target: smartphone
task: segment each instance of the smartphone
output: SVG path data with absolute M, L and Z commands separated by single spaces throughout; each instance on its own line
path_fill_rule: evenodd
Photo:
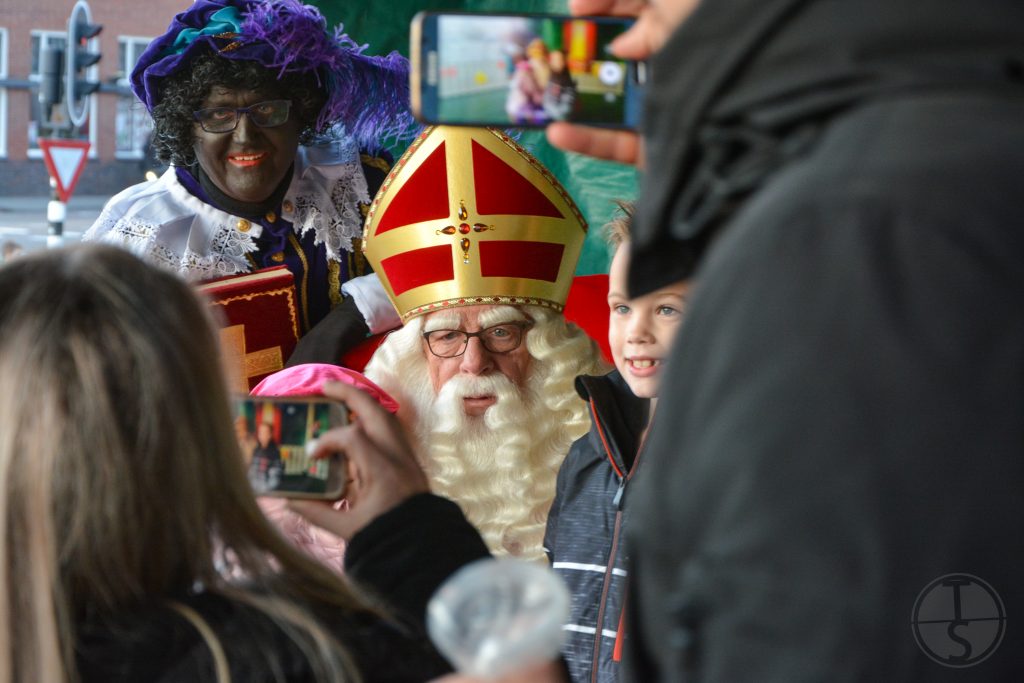
M 419 12 L 413 19 L 411 29 L 411 98 L 414 115 L 423 123 L 504 127 L 542 127 L 556 120 L 610 128 L 635 129 L 639 123 L 645 64 L 617 59 L 609 53 L 608 44 L 632 25 L 634 19 L 619 17 L 577 17 L 560 15 L 441 12 Z
M 290 397 L 281 398 L 261 397 L 240 397 L 235 400 L 235 431 L 246 466 L 249 480 L 257 496 L 337 500 L 343 497 L 347 480 L 345 457 L 339 453 L 320 458 L 313 458 L 320 436 L 328 430 L 349 423 L 348 409 L 342 404 L 319 397 Z

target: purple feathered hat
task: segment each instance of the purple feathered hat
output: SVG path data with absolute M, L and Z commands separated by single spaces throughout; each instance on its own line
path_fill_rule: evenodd
M 338 123 L 343 124 L 347 133 L 364 146 L 379 143 L 381 138 L 408 133 L 412 120 L 409 112 L 408 61 L 397 52 L 381 57 L 364 55 L 365 45 L 358 45 L 338 27 L 332 32 L 327 30 L 326 21 L 318 9 L 295 0 L 197 0 L 185 11 L 175 16 L 165 34 L 153 40 L 138 61 L 131 75 L 132 90 L 151 112 L 161 98 L 164 78 L 186 67 L 196 55 L 207 52 L 229 59 L 255 61 L 280 74 L 313 72 L 329 96 L 317 120 L 317 129 Z

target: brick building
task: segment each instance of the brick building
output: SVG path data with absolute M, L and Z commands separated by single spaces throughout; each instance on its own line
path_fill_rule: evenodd
M 163 33 L 173 15 L 187 7 L 190 0 L 88 0 L 93 22 L 104 26 L 95 42 L 103 57 L 89 72 L 91 80 L 100 80 L 102 89 L 92 96 L 88 120 L 81 136 L 91 142 L 90 158 L 75 191 L 82 194 L 110 195 L 143 179 L 143 150 L 151 125 L 148 113 L 128 90 L 127 77 L 137 58 L 152 38 Z M 0 196 L 49 195 L 49 180 L 37 142 L 39 116 L 38 89 L 40 54 L 44 44 L 63 46 L 74 0 L 0 0 Z

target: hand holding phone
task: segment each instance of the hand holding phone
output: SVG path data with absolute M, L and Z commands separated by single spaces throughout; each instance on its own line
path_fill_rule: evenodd
M 345 495 L 348 508 L 339 510 L 323 502 L 299 500 L 289 501 L 289 508 L 305 517 L 314 524 L 347 540 L 376 518 L 415 495 L 429 491 L 428 481 L 398 420 L 367 393 L 356 387 L 338 382 L 330 382 L 323 386 L 324 395 L 347 404 L 354 416 L 350 424 L 324 434 L 318 447 L 322 452 L 344 452 L 350 479 Z
M 413 113 L 425 123 L 506 127 L 510 126 L 541 127 L 558 120 L 618 129 L 634 129 L 639 122 L 641 85 L 644 79 L 644 64 L 618 59 L 607 46 L 632 25 L 633 19 L 618 17 L 573 17 L 560 15 L 421 12 L 414 17 L 411 32 L 412 76 L 411 82 Z

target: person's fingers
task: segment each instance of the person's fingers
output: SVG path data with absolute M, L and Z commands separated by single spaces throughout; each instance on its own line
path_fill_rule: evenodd
M 351 412 L 360 415 L 360 419 L 365 418 L 369 422 L 377 419 L 387 412 L 370 394 L 352 385 L 335 381 L 326 381 L 322 387 L 322 393 L 327 397 L 345 403 Z
M 328 382 L 322 389 L 325 396 L 345 403 L 352 412 L 358 415 L 350 424 L 330 430 L 321 435 L 313 457 L 323 457 L 331 452 L 345 455 L 348 481 L 344 496 L 349 510 L 337 510 L 329 505 L 311 506 L 302 501 L 293 501 L 292 508 L 315 525 L 348 539 L 370 522 L 416 494 L 429 491 L 429 483 L 411 448 L 397 419 L 365 391 L 344 383 Z
M 348 482 L 344 496 L 354 508 L 367 490 L 374 492 L 384 484 L 393 495 L 406 496 L 429 489 L 426 478 L 412 452 L 400 449 L 392 450 L 388 444 L 381 444 L 366 433 L 365 425 L 361 422 L 329 430 L 321 436 L 312 457 L 321 458 L 332 453 L 342 453 L 345 457 Z M 402 429 L 396 422 L 395 429 Z
M 546 130 L 547 139 L 554 147 L 602 159 L 641 166 L 640 137 L 634 132 L 602 129 L 561 122 L 556 122 L 548 126 Z
M 647 0 L 569 0 L 569 12 L 573 15 L 603 15 L 626 16 L 637 16 L 647 3 Z
M 645 10 L 648 4 L 646 0 L 570 0 L 569 7 L 570 13 L 574 15 L 602 15 L 638 17 L 637 23 L 613 41 L 609 46 L 613 54 L 621 59 L 642 60 L 650 56 L 663 41 L 660 37 L 663 31 L 651 21 L 651 13 Z
M 621 59 L 640 61 L 648 58 L 664 44 L 670 32 L 664 27 L 658 25 L 655 15 L 649 12 L 643 12 L 631 27 L 613 40 L 609 45 L 609 49 L 612 54 Z
M 314 457 L 320 457 L 329 452 L 345 453 L 347 481 L 343 494 L 346 505 L 338 506 L 336 501 L 319 501 L 296 499 L 289 500 L 288 508 L 301 515 L 314 525 L 348 540 L 373 519 L 395 506 L 411 494 L 394 483 L 395 475 L 386 456 L 376 450 L 357 425 L 351 425 L 325 432 Z
M 381 406 L 370 394 L 356 387 L 344 383 L 331 381 L 324 384 L 322 390 L 325 396 L 345 403 L 353 413 L 357 414 L 359 423 L 369 436 L 381 446 L 391 450 L 410 450 L 403 430 L 394 415 Z
M 352 443 L 355 432 L 359 429 L 355 424 L 351 424 L 327 430 L 317 440 L 317 444 L 312 454 L 312 459 L 321 459 L 335 453 L 344 453 L 348 459 L 347 468 L 359 463 L 366 454 L 353 452 Z
M 647 59 L 663 47 L 684 17 L 675 15 L 669 16 L 647 9 L 639 15 L 638 19 L 631 27 L 616 38 L 609 46 L 609 50 L 618 58 L 638 61 Z M 696 5 L 695 0 L 686 3 L 692 8 Z
M 391 466 L 409 486 L 410 490 L 425 491 L 429 489 L 426 476 L 415 456 L 414 451 L 408 440 L 404 429 L 396 417 L 384 408 L 368 393 L 356 387 L 338 382 L 327 382 L 322 389 L 326 396 L 345 402 L 353 412 L 359 415 L 355 423 L 359 428 L 361 435 L 365 435 L 373 445 L 374 456 L 387 458 Z M 372 452 L 369 446 L 356 450 L 357 458 Z
M 356 389 L 353 393 L 340 389 L 329 394 L 333 397 L 343 398 L 352 407 L 354 403 L 361 416 L 360 421 L 330 430 L 321 435 L 313 457 L 319 458 L 331 453 L 340 453 L 345 456 L 348 481 L 343 495 L 348 504 L 348 510 L 338 510 L 328 503 L 310 507 L 305 501 L 294 501 L 290 507 L 316 525 L 344 538 L 348 539 L 370 522 L 416 494 L 429 491 L 429 484 L 425 474 L 404 441 L 389 431 L 402 429 L 396 421 L 384 420 L 377 426 L 382 438 L 376 439 L 367 433 L 367 426 L 378 419 L 379 406 L 362 403 L 359 399 L 360 390 Z

